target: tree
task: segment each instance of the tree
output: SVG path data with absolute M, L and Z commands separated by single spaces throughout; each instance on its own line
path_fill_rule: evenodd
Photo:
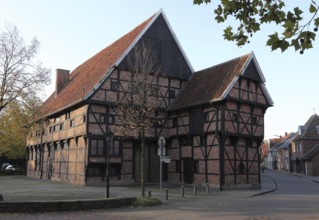
M 24 158 L 24 150 L 26 137 L 28 132 L 27 124 L 30 117 L 31 112 L 27 109 L 20 106 L 18 102 L 13 101 L 8 105 L 3 114 L 0 121 L 0 155 L 8 157 L 10 159 Z
M 310 0 L 309 7 L 310 18 L 305 23 L 305 15 L 298 5 L 292 9 L 288 9 L 284 1 L 280 0 L 222 0 L 217 6 L 214 11 L 216 21 L 220 23 L 224 22 L 231 17 L 235 18 L 239 23 L 236 29 L 231 26 L 229 26 L 224 29 L 224 38 L 229 41 L 235 41 L 239 47 L 250 42 L 249 40 L 254 34 L 260 30 L 262 24 L 271 23 L 281 26 L 283 32 L 279 33 L 277 32 L 270 34 L 266 45 L 271 47 L 272 50 L 280 49 L 283 53 L 287 48 L 292 47 L 301 54 L 303 54 L 305 50 L 313 47 L 312 43 L 315 41 L 316 33 L 318 31 L 319 21 L 318 13 L 319 7 L 316 0 Z M 212 0 L 193 0 L 194 4 L 210 3 Z
M 17 27 L 13 26 L 7 26 L 0 34 L 0 116 L 1 118 L 1 113 L 6 106 L 15 101 L 25 105 L 29 104 L 30 100 L 37 99 L 44 86 L 50 84 L 50 70 L 43 67 L 41 63 L 36 60 L 36 55 L 38 54 L 40 43 L 34 38 L 29 45 L 25 45 L 23 39 L 19 34 Z
M 138 137 L 141 141 L 140 153 L 141 185 L 141 196 L 145 197 L 145 179 L 144 175 L 145 171 L 145 156 L 146 132 L 158 123 L 157 116 L 157 110 L 160 104 L 159 98 L 156 94 L 159 92 L 158 87 L 158 78 L 160 69 L 156 62 L 155 56 L 152 52 L 151 45 L 147 43 L 142 43 L 136 46 L 128 57 L 128 63 L 131 73 L 131 80 L 122 86 L 123 90 L 121 99 L 117 104 L 117 108 L 116 112 L 120 123 L 122 134 L 133 137 Z

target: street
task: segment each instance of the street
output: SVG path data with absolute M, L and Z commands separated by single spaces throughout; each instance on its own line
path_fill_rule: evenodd
M 137 208 L 129 207 L 114 209 L 71 212 L 33 213 L 23 214 L 24 213 L 10 214 L 0 214 L 0 219 L 22 219 L 26 220 L 31 219 L 88 219 L 184 219 L 220 219 L 224 220 L 237 219 L 241 219 L 245 220 L 252 219 L 261 220 L 272 219 L 276 220 L 287 219 L 319 219 L 319 184 L 312 180 L 303 176 L 299 176 L 266 170 L 263 175 L 263 179 L 270 178 L 274 179 L 278 187 L 276 191 L 262 195 L 250 197 L 250 190 L 242 190 L 241 192 L 233 191 L 215 192 L 208 195 L 201 194 L 195 197 L 191 196 L 184 198 L 175 197 L 168 200 L 164 205 L 156 207 L 141 207 Z

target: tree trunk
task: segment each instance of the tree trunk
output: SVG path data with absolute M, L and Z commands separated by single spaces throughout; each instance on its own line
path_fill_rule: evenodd
M 145 197 L 145 184 L 144 172 L 145 170 L 144 161 L 145 141 L 145 130 L 146 129 L 142 128 L 142 135 L 141 139 L 142 137 L 141 148 L 141 158 L 140 162 L 141 168 L 141 196 L 144 197 Z

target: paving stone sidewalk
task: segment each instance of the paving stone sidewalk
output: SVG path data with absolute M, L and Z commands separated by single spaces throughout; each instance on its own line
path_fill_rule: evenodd
M 100 199 L 105 198 L 105 186 L 79 186 L 66 183 L 49 181 L 50 180 L 41 180 L 30 178 L 23 176 L 0 176 L 0 194 L 3 194 L 4 201 L 11 202 L 17 201 L 21 202 L 30 201 L 50 201 L 69 200 Z M 194 195 L 192 185 L 184 186 L 185 191 L 184 198 L 191 198 L 201 196 L 212 196 L 215 198 L 224 199 L 229 196 L 233 197 L 247 197 L 267 193 L 276 189 L 276 185 L 271 176 L 272 171 L 266 171 L 262 176 L 262 185 L 261 189 L 220 191 L 216 189 L 210 189 L 209 193 L 206 192 L 206 188 L 202 186 L 196 188 L 196 195 Z M 181 196 L 181 185 L 168 185 L 164 183 L 162 188 L 161 197 L 160 192 L 159 184 L 146 184 L 146 192 L 151 191 L 153 197 L 161 198 L 162 200 L 166 200 L 165 189 L 166 187 L 168 190 L 168 201 L 171 200 L 171 201 L 183 199 Z M 110 186 L 110 197 L 114 198 L 119 197 L 136 197 L 140 196 L 140 191 L 139 184 L 129 184 L 131 185 Z

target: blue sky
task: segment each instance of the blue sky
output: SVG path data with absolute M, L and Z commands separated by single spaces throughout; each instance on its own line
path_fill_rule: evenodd
M 282 54 L 279 50 L 271 53 L 271 49 L 265 46 L 268 35 L 279 29 L 275 25 L 262 26 L 262 31 L 254 37 L 249 45 L 239 48 L 232 42 L 225 41 L 222 36 L 225 25 L 232 25 L 235 21 L 231 21 L 226 24 L 217 24 L 214 19 L 212 4 L 199 6 L 193 5 L 192 0 L 187 1 L 183 0 L 121 0 L 35 0 L 0 0 L 0 30 L 8 23 L 17 26 L 25 41 L 29 42 L 35 36 L 40 42 L 41 46 L 38 59 L 52 71 L 52 84 L 45 89 L 44 98 L 54 91 L 55 70 L 59 68 L 72 70 L 89 58 L 128 32 L 162 8 L 166 15 L 179 41 L 190 61 L 195 71 L 203 69 L 248 53 L 254 52 L 266 79 L 266 86 L 273 100 L 275 105 L 267 110 L 265 117 L 265 137 L 269 138 L 289 132 L 297 131 L 298 125 L 303 125 L 313 113 L 319 113 L 319 73 L 318 69 L 319 63 L 319 42 L 314 43 L 315 48 L 301 55 L 292 49 Z

